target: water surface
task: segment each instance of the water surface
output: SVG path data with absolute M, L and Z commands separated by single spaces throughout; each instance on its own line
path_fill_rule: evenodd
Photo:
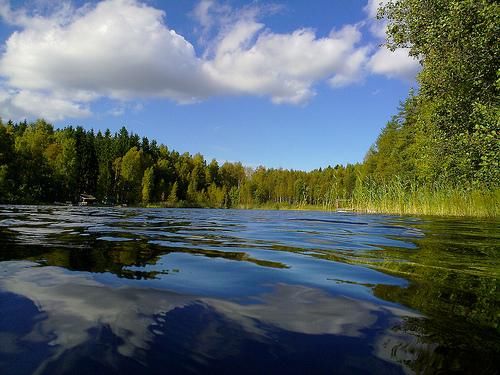
M 0 374 L 190 373 L 432 373 L 496 373 L 500 367 L 500 223 L 493 221 L 401 217 L 337 213 L 262 211 L 4 206 L 0 210 Z

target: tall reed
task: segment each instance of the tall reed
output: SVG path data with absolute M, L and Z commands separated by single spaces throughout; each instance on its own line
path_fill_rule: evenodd
M 388 182 L 382 183 L 370 179 L 363 181 L 358 181 L 353 194 L 353 209 L 357 211 L 380 213 L 403 214 L 485 217 L 500 217 L 500 189 L 487 189 L 459 187 L 453 187 L 437 183 L 430 185 L 424 185 L 402 179 L 397 177 Z

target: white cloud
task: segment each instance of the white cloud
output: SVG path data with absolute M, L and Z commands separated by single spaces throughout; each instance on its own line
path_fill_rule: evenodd
M 206 95 L 208 83 L 201 73 L 199 60 L 195 57 L 194 47 L 181 36 L 166 27 L 163 21 L 164 15 L 162 11 L 140 4 L 133 0 L 108 0 L 99 3 L 96 7 L 82 14 L 76 13 L 69 23 L 62 23 L 58 17 L 49 19 L 42 25 L 29 26 L 20 32 L 13 34 L 6 43 L 6 50 L 0 62 L 0 71 L 7 79 L 10 86 L 26 89 L 39 90 L 64 90 L 89 91 L 116 98 L 134 97 L 138 95 L 162 96 L 181 101 L 191 100 L 195 97 Z
M 317 36 L 314 30 L 305 28 L 282 34 L 272 32 L 256 20 L 266 14 L 276 13 L 281 7 L 274 5 L 259 6 L 254 3 L 239 10 L 212 0 L 201 0 L 192 14 L 201 27 L 202 39 L 207 38 L 204 51 L 199 56 L 190 42 L 167 26 L 164 12 L 137 0 L 105 0 L 78 8 L 66 5 L 53 12 L 31 12 L 21 9 L 13 10 L 7 0 L 0 0 L 0 17 L 19 28 L 6 40 L 0 60 L 0 88 L 4 93 L 0 115 L 4 117 L 15 116 L 43 116 L 50 120 L 89 115 L 92 102 L 102 97 L 122 101 L 143 99 L 153 97 L 169 99 L 181 103 L 197 102 L 211 96 L 222 95 L 252 95 L 268 97 L 275 103 L 302 104 L 315 95 L 315 84 L 327 80 L 333 88 L 348 85 L 363 78 L 368 66 L 373 73 L 396 76 L 410 71 L 406 65 L 395 66 L 403 60 L 400 55 L 383 68 L 388 57 L 379 51 L 370 58 L 370 48 L 361 44 L 360 25 L 347 25 L 324 36 Z M 375 0 L 370 0 L 365 9 L 371 15 Z
M 213 37 L 205 52 L 204 69 L 211 78 L 223 86 L 223 91 L 227 93 L 246 94 L 271 97 L 274 103 L 302 104 L 315 95 L 314 84 L 328 78 L 334 88 L 358 81 L 363 77 L 362 70 L 367 60 L 368 49 L 358 46 L 362 35 L 355 25 L 346 25 L 339 31 L 333 31 L 326 37 L 317 37 L 314 30 L 305 28 L 282 34 L 274 33 L 256 19 L 281 11 L 282 7 L 275 4 L 268 4 L 259 7 L 255 3 L 241 9 L 235 10 L 214 0 L 201 0 L 193 13 L 203 29 L 204 35 L 213 29 L 218 29 L 219 33 Z
M 261 4 L 254 2 L 237 9 L 232 8 L 229 4 L 221 2 L 217 0 L 200 0 L 198 4 L 194 9 L 192 13 L 193 18 L 196 20 L 200 27 L 198 31 L 201 35 L 198 42 L 206 47 L 205 56 L 211 55 L 222 37 L 226 34 L 228 30 L 232 29 L 236 23 L 243 21 L 253 21 L 260 18 L 280 12 L 285 7 L 281 5 L 272 3 Z
M 381 47 L 370 59 L 368 66 L 373 73 L 387 76 L 393 78 L 403 78 L 409 80 L 413 80 L 421 67 L 419 63 L 408 55 L 408 49 L 405 48 L 401 48 L 391 51 L 385 47 Z
M 4 88 L 13 89 L 17 92 L 11 99 L 11 112 L 25 108 L 31 113 L 42 107 L 46 111 L 37 111 L 38 116 L 45 116 L 49 119 L 59 119 L 63 117 L 79 117 L 88 113 L 81 108 L 101 96 L 124 100 L 145 97 L 164 97 L 180 102 L 192 102 L 217 92 L 217 86 L 201 69 L 201 61 L 196 56 L 193 46 L 174 31 L 165 27 L 164 12 L 132 0 L 107 0 L 99 3 L 94 7 L 86 7 L 72 11 L 71 17 L 60 12 L 45 18 L 38 16 L 30 18 L 20 11 L 5 12 L 12 23 L 22 25 L 21 30 L 12 34 L 7 40 L 4 52 L 0 60 L 0 73 L 5 81 Z M 11 17 L 19 14 L 19 23 Z M 36 105 L 30 109 L 29 104 Z
M 193 14 L 203 28 L 207 28 L 212 26 L 213 22 L 213 19 L 210 14 L 210 10 L 214 5 L 215 4 L 214 0 L 201 0 L 195 8 L 193 12 Z
M 200 43 L 205 44 L 210 33 L 217 26 L 219 27 L 228 23 L 231 22 L 233 10 L 228 4 L 221 4 L 214 0 L 200 0 L 198 4 L 193 10 L 192 14 L 194 18 L 198 23 L 201 29 L 200 32 L 201 36 Z
M 222 83 L 229 91 L 270 96 L 275 103 L 302 103 L 314 95 L 313 83 L 326 78 L 341 77 L 345 81 L 353 82 L 360 78 L 362 65 L 366 58 L 366 49 L 356 47 L 362 35 L 355 26 L 347 25 L 339 31 L 333 31 L 328 37 L 318 38 L 311 29 L 300 29 L 288 34 L 275 34 L 265 29 L 264 25 L 251 20 L 245 20 L 237 23 L 220 39 L 213 59 L 205 63 L 205 70 L 217 81 Z
M 351 53 L 339 68 L 335 76 L 328 81 L 334 87 L 341 87 L 354 83 L 362 78 L 361 72 L 366 64 L 369 51 L 369 47 L 361 47 Z
M 26 90 L 17 91 L 11 90 L 0 90 L 0 105 L 1 111 L 0 113 L 3 117 L 17 120 L 21 120 L 30 117 L 40 117 L 51 121 L 58 120 L 62 120 L 66 118 L 77 118 L 89 116 L 91 113 L 88 106 L 69 100 L 52 95 L 45 95 L 42 93 Z

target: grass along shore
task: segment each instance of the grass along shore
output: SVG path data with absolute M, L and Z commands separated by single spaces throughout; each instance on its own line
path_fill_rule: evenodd
M 307 203 L 267 202 L 260 204 L 252 202 L 235 204 L 232 208 L 219 203 L 214 204 L 207 201 L 194 202 L 180 201 L 173 203 L 157 203 L 145 205 L 147 207 L 196 208 L 226 208 L 249 209 L 284 210 L 348 211 L 363 213 L 373 213 L 403 215 L 446 216 L 488 218 L 500 218 L 500 189 L 491 190 L 454 188 L 444 189 L 417 188 L 408 190 L 399 188 L 394 184 L 389 185 L 374 185 L 369 188 L 365 186 L 357 187 L 351 199 L 343 199 L 331 204 L 311 204 Z
M 399 192 L 389 189 L 381 189 L 373 194 L 355 194 L 352 207 L 354 211 L 362 212 L 396 214 L 405 215 L 422 215 L 445 216 L 468 217 L 495 218 L 500 217 L 500 189 L 490 190 L 467 190 L 461 189 L 439 190 L 433 190 L 419 189 L 412 191 Z

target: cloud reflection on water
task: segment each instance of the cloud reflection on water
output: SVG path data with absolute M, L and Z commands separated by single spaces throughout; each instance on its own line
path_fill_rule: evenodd
M 42 374 L 48 363 L 54 363 L 66 353 L 85 344 L 91 337 L 94 329 L 105 326 L 120 340 L 115 340 L 117 353 L 125 357 L 138 358 L 138 353 L 153 350 L 153 344 L 158 335 L 178 335 L 183 333 L 162 330 L 161 323 L 169 319 L 169 313 L 176 309 L 183 309 L 197 305 L 238 327 L 240 333 L 269 346 L 274 345 L 272 335 L 275 330 L 307 335 L 327 335 L 344 336 L 373 342 L 374 354 L 385 360 L 391 360 L 391 352 L 380 343 L 386 342 L 396 345 L 403 340 L 383 327 L 371 339 L 366 330 L 373 330 L 381 316 L 396 323 L 404 316 L 417 316 L 407 311 L 393 307 L 331 294 L 313 287 L 282 284 L 272 285 L 267 293 L 238 301 L 179 294 L 158 289 L 125 286 L 115 287 L 96 281 L 90 273 L 71 272 L 57 267 L 39 267 L 33 262 L 0 262 L 0 291 L 13 293 L 31 300 L 42 315 L 33 320 L 31 332 L 20 339 L 25 342 L 47 342 L 52 349 L 51 355 L 39 365 L 38 370 Z M 208 340 L 205 348 L 201 339 L 208 332 L 202 332 L 196 336 L 191 355 L 214 353 L 213 345 L 222 340 Z M 202 325 L 201 331 L 209 331 L 210 325 L 208 321 L 206 326 Z M 225 335 L 216 331 L 215 335 Z

